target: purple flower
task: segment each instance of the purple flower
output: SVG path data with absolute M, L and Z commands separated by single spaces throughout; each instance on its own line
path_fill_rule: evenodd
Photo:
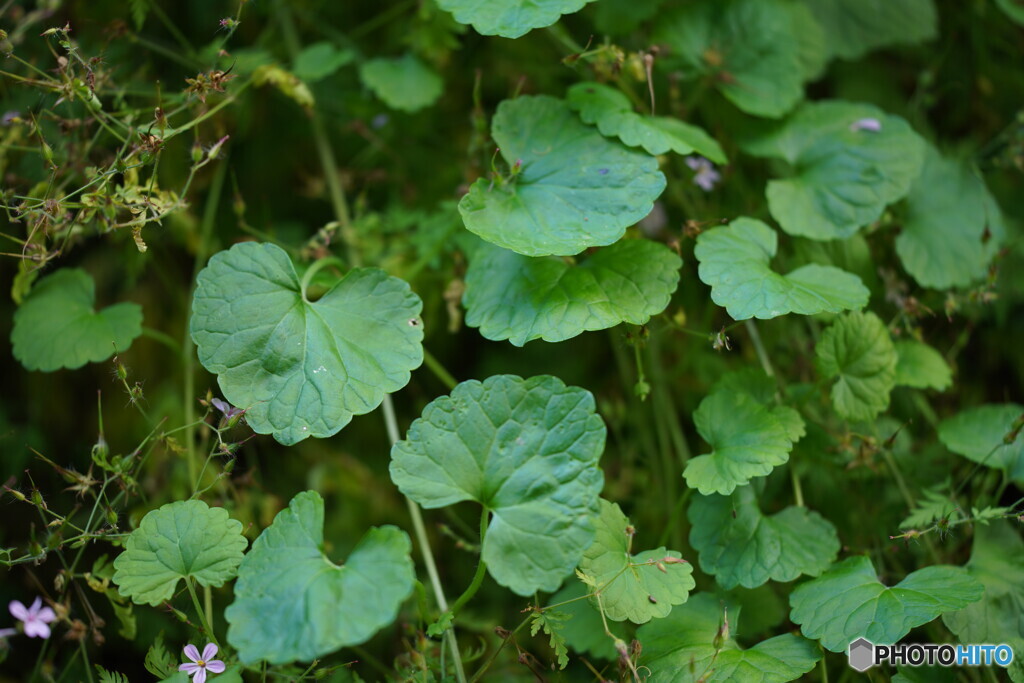
M 56 615 L 50 607 L 43 607 L 41 598 L 37 597 L 29 608 L 19 601 L 10 601 L 9 610 L 12 616 L 22 622 L 25 635 L 32 637 L 48 638 L 51 633 L 49 623 L 56 620 Z
M 693 182 L 706 192 L 711 191 L 721 178 L 720 174 L 716 171 L 713 163 L 704 157 L 696 155 L 685 157 L 685 162 L 690 168 L 696 172 Z
M 214 407 L 223 413 L 225 418 L 229 420 L 244 413 L 244 410 L 233 406 L 226 402 L 218 398 L 213 398 L 210 402 Z
M 877 132 L 881 131 L 882 125 L 877 118 L 867 118 L 858 119 L 850 125 L 850 130 L 854 132 L 860 131 Z
M 184 655 L 193 662 L 180 664 L 178 671 L 185 671 L 188 675 L 193 676 L 193 683 L 205 683 L 207 676 L 207 672 L 214 673 L 222 673 L 227 668 L 223 661 L 211 659 L 216 655 L 218 648 L 214 643 L 207 643 L 201 655 L 194 645 L 189 644 L 184 647 Z

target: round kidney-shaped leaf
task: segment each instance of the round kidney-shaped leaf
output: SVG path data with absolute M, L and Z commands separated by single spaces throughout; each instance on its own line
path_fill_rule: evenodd
M 218 587 L 234 577 L 247 544 L 242 532 L 242 523 L 230 518 L 225 508 L 212 508 L 198 499 L 167 504 L 146 514 L 139 527 L 129 535 L 124 551 L 115 559 L 113 580 L 121 594 L 140 604 L 158 605 L 172 597 L 180 579 L 191 577 L 204 586 Z
M 499 181 L 477 180 L 458 204 L 466 228 L 488 241 L 527 256 L 574 255 L 591 246 L 609 245 L 621 238 L 627 228 L 651 212 L 654 200 L 663 192 L 666 183 L 655 158 L 604 138 L 599 132 L 581 122 L 563 101 L 548 96 L 524 96 L 501 102 L 492 123 L 492 135 L 509 166 L 521 169 L 510 179 Z
M 918 388 L 931 388 L 942 391 L 949 387 L 952 381 L 952 371 L 942 355 L 934 348 L 922 342 L 914 340 L 902 340 L 894 343 L 897 353 L 896 378 L 896 384 Z
M 397 58 L 378 58 L 364 62 L 360 69 L 360 77 L 363 83 L 375 93 L 389 108 L 410 112 L 414 112 L 434 104 L 442 94 L 443 82 L 439 75 L 411 53 Z
M 538 376 L 527 379 L 502 374 L 483 381 L 461 382 L 450 394 L 431 402 L 411 425 L 406 439 L 395 444 L 392 450 L 391 477 L 402 492 L 426 508 L 437 508 L 472 499 L 493 513 L 481 553 L 493 579 L 520 595 L 532 595 L 536 590 L 555 591 L 594 539 L 594 522 L 604 477 L 597 464 L 604 447 L 606 431 L 590 392 L 565 385 L 553 376 Z
M 816 347 L 816 363 L 818 370 L 825 379 L 836 379 L 831 391 L 832 402 L 837 413 L 845 419 L 868 421 L 887 408 L 896 377 L 897 352 L 885 324 L 873 313 L 854 312 L 840 317 L 822 335 Z
M 246 420 L 256 433 L 271 434 L 281 443 L 289 446 L 310 436 L 325 437 L 335 434 L 356 415 L 373 411 L 388 393 L 407 385 L 411 371 L 422 363 L 422 323 L 419 318 L 422 303 L 405 282 L 376 269 L 353 269 L 317 301 L 309 302 L 287 253 L 276 245 L 245 242 L 215 255 L 198 277 L 190 330 L 203 367 L 216 374 L 224 397 L 233 405 L 247 409 Z
M 344 565 L 335 565 L 323 552 L 324 505 L 319 493 L 309 491 L 298 494 L 259 536 L 239 567 L 234 600 L 224 614 L 229 623 L 228 640 L 246 664 L 262 659 L 272 664 L 314 660 L 345 646 L 360 645 L 396 618 L 399 607 L 411 593 L 415 580 L 409 536 L 393 526 L 372 527 L 355 546 Z
M 558 21 L 561 16 L 579 11 L 588 3 L 595 0 L 438 0 L 438 7 L 452 13 L 457 21 L 463 24 L 470 24 L 482 35 L 495 35 L 507 38 L 519 38 L 535 28 L 547 27 Z
M 939 438 L 948 449 L 973 461 L 989 467 L 1003 469 L 1013 481 L 1024 483 L 1024 429 L 1019 428 L 1024 419 L 1024 406 L 1012 403 L 976 406 L 942 422 L 938 431 Z

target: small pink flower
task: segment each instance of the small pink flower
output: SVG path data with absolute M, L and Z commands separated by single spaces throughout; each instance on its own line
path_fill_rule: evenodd
M 685 162 L 691 169 L 695 171 L 693 182 L 706 192 L 710 192 L 719 181 L 721 177 L 711 161 L 701 156 L 692 155 L 685 158 Z
M 874 118 L 863 118 L 853 122 L 850 126 L 850 130 L 854 132 L 860 131 L 877 132 L 881 131 L 882 125 L 878 119 Z
M 41 598 L 37 597 L 29 608 L 17 600 L 9 603 L 9 610 L 12 616 L 22 622 L 25 635 L 32 637 L 48 638 L 51 633 L 49 623 L 56 620 L 56 615 L 50 607 L 43 607 Z
M 179 665 L 179 671 L 184 671 L 193 677 L 193 683 L 205 683 L 208 671 L 212 673 L 222 673 L 227 668 L 223 661 L 211 659 L 218 653 L 217 645 L 208 642 L 201 655 L 195 646 L 191 644 L 186 645 L 184 649 L 184 655 L 193 662 Z

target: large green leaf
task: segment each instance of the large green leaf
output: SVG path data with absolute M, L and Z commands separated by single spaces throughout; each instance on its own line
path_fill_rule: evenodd
M 740 109 L 753 115 L 777 118 L 791 110 L 803 97 L 803 84 L 818 71 L 824 56 L 824 47 L 821 29 L 803 5 L 785 0 L 699 0 L 684 5 L 661 20 L 654 34 L 654 41 L 668 45 L 671 51 L 666 60 L 682 67 L 687 75 L 706 78 Z
M 784 276 L 770 270 L 769 263 L 777 251 L 777 233 L 758 219 L 738 218 L 727 226 L 719 226 L 703 232 L 697 238 L 695 255 L 700 263 L 698 272 L 701 280 L 712 287 L 712 301 L 725 308 L 736 321 L 753 317 L 767 319 L 793 312 L 805 315 L 861 308 L 867 304 L 870 293 L 857 276 L 834 267 L 815 264 L 805 265 Z
M 619 138 L 622 142 L 632 147 L 641 146 L 649 153 L 659 155 L 672 151 L 684 155 L 696 152 L 719 164 L 725 164 L 727 160 L 719 144 L 702 129 L 670 117 L 646 116 L 634 112 L 628 97 L 620 90 L 595 82 L 581 82 L 570 87 L 566 99 L 569 106 L 578 113 L 584 122 L 597 126 L 602 135 Z
M 651 672 L 651 680 L 672 683 L 783 683 L 797 679 L 812 669 L 821 657 L 820 651 L 813 642 L 792 634 L 786 634 L 763 641 L 748 649 L 741 649 L 731 635 L 739 630 L 741 609 L 735 604 L 723 604 L 718 597 L 708 593 L 700 593 L 692 596 L 686 604 L 677 607 L 666 617 L 642 626 L 636 634 L 643 647 L 640 665 Z M 728 628 L 719 636 L 727 616 Z
M 191 577 L 204 586 L 218 587 L 234 577 L 247 544 L 242 532 L 242 523 L 230 518 L 225 508 L 211 508 L 199 499 L 169 503 L 146 514 L 138 527 L 128 537 L 124 550 L 114 561 L 115 572 L 113 578 L 121 594 L 140 604 L 158 605 L 172 598 L 180 579 Z
M 391 477 L 402 492 L 426 508 L 437 508 L 468 500 L 476 501 L 493 514 L 481 552 L 493 579 L 520 595 L 555 590 L 577 564 L 596 534 L 593 522 L 604 477 L 597 464 L 604 447 L 606 431 L 590 392 L 566 385 L 551 375 L 524 379 L 507 374 L 459 383 L 449 396 L 440 397 L 426 406 L 421 417 L 413 422 L 406 438 L 392 448 Z
M 414 112 L 434 104 L 442 93 L 444 83 L 438 74 L 414 55 L 410 53 L 397 58 L 379 58 L 365 61 L 360 68 L 360 77 L 363 83 L 375 93 L 389 108 L 410 112 Z
M 39 281 L 14 315 L 11 336 L 13 354 L 24 367 L 30 370 L 52 371 L 62 368 L 76 369 L 88 363 L 102 361 L 117 353 L 126 351 L 134 339 L 141 334 L 142 308 L 134 303 L 120 303 L 95 312 L 95 286 L 91 277 L 81 269 L 63 268 Z
M 414 589 L 415 573 L 410 555 L 411 543 L 407 534 L 394 526 L 372 527 L 353 549 L 344 565 L 334 564 L 323 552 L 324 501 L 317 492 L 306 491 L 294 497 L 287 508 L 278 514 L 271 525 L 261 533 L 239 567 L 234 601 L 224 612 L 229 625 L 228 640 L 245 664 L 261 660 L 276 664 L 317 659 L 340 648 L 363 643 L 396 618 L 399 607 Z
M 1024 406 L 1012 403 L 1003 404 L 978 406 L 964 411 L 940 424 L 938 434 L 943 444 L 952 451 L 973 461 L 990 467 L 1004 470 L 1010 478 L 1024 484 L 1024 429 L 1019 429 L 1024 417 Z
M 494 340 L 508 340 L 518 347 L 533 339 L 557 342 L 574 337 L 585 331 L 609 328 L 623 322 L 640 325 L 665 309 L 678 283 L 681 260 L 673 251 L 663 245 L 646 240 L 624 240 L 598 251 L 578 264 L 572 265 L 557 257 L 529 257 L 483 242 L 471 255 L 463 301 L 467 311 L 466 324 L 479 328 L 484 337 Z
M 683 470 L 688 487 L 698 489 L 701 494 L 708 495 L 715 493 L 730 494 L 736 487 L 747 484 L 751 478 L 767 475 L 773 468 L 786 462 L 793 445 L 786 427 L 776 414 L 748 394 L 725 391 L 717 391 L 703 399 L 692 417 L 698 432 L 712 447 L 713 452 L 690 459 Z
M 864 556 L 855 556 L 838 563 L 822 576 L 798 586 L 790 596 L 791 620 L 801 625 L 801 630 L 806 637 L 820 640 L 824 647 L 834 652 L 844 652 L 851 641 L 863 637 L 876 644 L 892 644 L 903 638 L 912 628 L 930 622 L 941 614 L 960 609 L 980 599 L 983 592 L 983 586 L 962 567 L 946 566 L 932 566 L 913 572 L 895 586 L 887 587 L 880 582 L 870 559 Z
M 535 28 L 547 27 L 557 22 L 561 16 L 579 11 L 588 3 L 595 0 L 437 0 L 437 4 L 443 9 L 454 14 L 456 20 L 463 24 L 472 24 L 475 30 L 484 35 L 495 35 L 507 38 L 518 38 Z
M 563 101 L 545 96 L 524 96 L 501 102 L 492 123 L 492 135 L 508 165 L 519 170 L 509 180 L 478 179 L 458 204 L 466 228 L 492 243 L 528 256 L 574 255 L 591 246 L 614 244 L 624 233 L 626 228 L 649 214 L 666 183 L 655 158 L 604 138 L 599 132 L 581 122 Z
M 885 324 L 873 313 L 853 312 L 838 318 L 822 335 L 816 347 L 816 366 L 824 379 L 837 379 L 831 390 L 832 402 L 838 414 L 845 419 L 866 421 L 888 408 L 891 389 L 895 386 L 896 376 L 897 353 Z
M 874 106 L 840 101 L 823 101 L 803 105 L 790 117 L 759 137 L 745 144 L 745 149 L 755 155 L 782 159 L 793 167 L 792 177 L 769 181 L 766 192 L 771 214 L 787 233 L 822 240 L 848 238 L 864 226 L 879 219 L 887 206 L 905 196 L 920 173 L 926 145 L 902 118 L 884 113 Z
M 929 147 L 922 172 L 907 196 L 907 215 L 896 241 L 896 251 L 905 269 L 921 286 L 939 289 L 965 287 L 986 277 L 989 263 L 1000 247 L 1005 232 L 999 208 L 976 169 L 964 161 L 944 158 L 933 148 Z
M 803 0 L 824 30 L 826 45 L 831 55 L 852 60 L 857 59 L 875 49 L 893 45 L 918 43 L 934 38 L 937 33 L 937 15 L 933 0 Z
M 932 347 L 922 342 L 914 340 L 902 340 L 894 343 L 897 353 L 896 378 L 896 384 L 918 388 L 932 388 L 941 391 L 949 387 L 952 381 L 952 371 L 940 353 Z
M 289 446 L 310 436 L 325 437 L 339 432 L 355 415 L 369 413 L 381 403 L 385 394 L 407 385 L 411 371 L 422 363 L 421 302 L 405 282 L 376 269 L 353 269 L 317 301 L 309 301 L 286 251 L 275 245 L 245 242 L 214 255 L 198 277 L 190 329 L 203 367 L 216 374 L 224 397 L 233 405 L 247 409 L 246 421 L 259 434 L 271 433 L 281 443 Z
M 681 559 L 680 553 L 662 548 L 632 554 L 632 541 L 635 530 L 618 505 L 602 499 L 600 503 L 600 515 L 596 523 L 596 535 L 593 543 L 584 553 L 579 569 L 596 582 L 595 590 L 600 592 L 600 601 L 595 597 L 590 600 L 595 607 L 602 606 L 606 617 L 614 621 L 628 620 L 638 624 L 668 615 L 673 606 L 684 603 L 695 584 L 690 563 L 672 561 Z
M 741 585 L 747 588 L 754 588 L 768 581 L 789 582 L 802 575 L 817 576 L 828 568 L 837 555 L 840 545 L 833 524 L 805 507 L 789 507 L 771 516 L 765 516 L 758 507 L 757 497 L 751 484 L 738 489 L 730 496 L 695 496 L 689 508 L 689 519 L 691 523 L 690 544 L 699 552 L 700 566 L 704 572 L 714 575 L 719 585 L 726 589 Z

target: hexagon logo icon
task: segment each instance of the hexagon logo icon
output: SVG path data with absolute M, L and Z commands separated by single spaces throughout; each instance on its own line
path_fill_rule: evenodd
M 848 651 L 848 660 L 851 667 L 859 672 L 864 672 L 874 664 L 874 644 L 862 637 L 850 643 Z

